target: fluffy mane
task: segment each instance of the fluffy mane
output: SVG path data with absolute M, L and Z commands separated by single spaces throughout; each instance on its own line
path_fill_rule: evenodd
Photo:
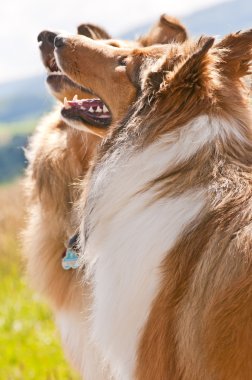
M 101 148 L 90 178 L 85 208 L 81 207 L 82 223 L 80 229 L 83 262 L 94 286 L 93 325 L 93 337 L 118 378 L 145 380 L 174 378 L 183 380 L 216 378 L 221 380 L 249 378 L 252 368 L 250 356 L 251 326 L 251 275 L 252 265 L 251 248 L 252 206 L 251 167 L 252 162 L 251 119 L 249 100 L 244 89 L 243 76 L 250 74 L 252 31 L 228 36 L 214 46 L 214 38 L 202 38 L 197 41 L 169 47 L 162 55 L 150 56 L 136 50 L 128 61 L 128 74 L 138 85 L 139 98 L 122 122 L 114 129 Z

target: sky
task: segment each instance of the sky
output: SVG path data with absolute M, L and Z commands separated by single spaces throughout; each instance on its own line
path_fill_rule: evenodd
M 195 11 L 227 0 L 152 0 L 129 0 L 125 1 L 111 0 L 71 0 L 67 1 L 53 0 L 8 0 L 1 2 L 0 7 L 0 83 L 45 72 L 44 71 L 39 56 L 37 45 L 37 36 L 40 31 L 45 29 L 56 30 L 62 30 L 74 33 L 78 24 L 85 22 L 95 23 L 104 27 L 116 38 L 125 32 L 154 19 L 158 19 L 159 15 L 163 13 L 167 13 L 174 16 L 185 16 Z

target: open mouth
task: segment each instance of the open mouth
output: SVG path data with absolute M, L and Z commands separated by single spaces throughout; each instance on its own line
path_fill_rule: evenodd
M 74 85 L 74 83 L 68 78 L 64 75 L 60 69 L 57 64 L 53 52 L 52 54 L 48 54 L 47 58 L 48 59 L 44 58 L 44 66 L 46 67 L 47 71 L 47 82 L 48 84 L 53 86 L 54 88 L 55 82 L 56 81 L 61 81 L 65 79 L 67 82 L 72 84 L 73 87 Z
M 50 73 L 54 73 L 59 72 L 57 73 L 62 74 L 60 70 L 57 65 L 54 55 L 52 56 L 54 57 L 52 57 L 48 60 L 46 65 L 49 72 Z
M 47 78 L 47 82 L 49 86 L 53 88 L 56 92 L 60 92 L 66 86 L 78 89 L 78 92 L 83 92 L 83 99 L 78 99 L 77 95 L 71 100 L 64 99 L 64 106 L 61 112 L 63 118 L 68 120 L 78 122 L 82 124 L 87 124 L 101 128 L 107 128 L 111 123 L 112 119 L 111 114 L 109 110 L 102 100 L 96 97 L 92 99 L 87 98 L 86 100 L 84 97 L 85 93 L 91 94 L 91 91 L 75 83 L 63 73 L 57 65 L 56 61 L 54 56 L 47 61 L 46 66 L 48 73 Z
M 111 114 L 109 110 L 102 100 L 98 98 L 90 99 L 78 99 L 76 94 L 73 99 L 69 101 L 65 97 L 64 102 L 64 107 L 61 112 L 62 116 L 66 119 L 77 121 L 90 124 L 99 127 L 108 127 L 111 123 L 112 117 L 111 119 Z

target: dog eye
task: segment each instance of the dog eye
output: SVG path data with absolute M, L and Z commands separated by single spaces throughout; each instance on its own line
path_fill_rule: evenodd
M 118 65 L 122 66 L 126 66 L 127 64 L 127 56 L 120 56 L 118 59 Z

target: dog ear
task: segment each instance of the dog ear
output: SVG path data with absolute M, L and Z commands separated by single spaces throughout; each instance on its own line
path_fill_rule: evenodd
M 209 50 L 213 45 L 215 39 L 212 37 L 201 37 L 195 45 L 194 51 L 187 59 L 183 59 L 180 53 L 174 61 L 169 53 L 170 49 L 167 50 L 167 54 L 162 48 L 162 54 L 157 54 L 156 57 L 150 57 L 148 53 L 144 54 L 140 51 L 127 58 L 126 71 L 131 82 L 138 88 L 142 90 L 148 87 L 151 91 L 163 93 L 195 88 L 199 92 L 202 88 L 202 95 L 206 88 L 210 89 L 211 83 L 208 79 L 213 77 L 212 70 L 217 58 L 212 54 L 207 54 Z M 203 85 L 207 82 L 207 86 Z
M 158 21 L 145 36 L 141 37 L 138 41 L 144 46 L 150 46 L 156 44 L 165 44 L 173 42 L 177 42 L 181 43 L 185 41 L 188 37 L 186 29 L 177 19 L 167 15 L 163 14 Z
M 222 58 L 220 64 L 220 68 L 222 73 L 227 76 L 233 78 L 239 78 L 251 74 L 252 48 L 252 29 L 240 32 L 228 35 L 221 40 L 216 46 L 217 49 L 221 49 L 220 53 Z
M 201 37 L 195 46 L 194 51 L 187 59 L 176 66 L 174 70 L 168 71 L 165 70 L 166 65 L 169 66 L 170 57 L 166 58 L 166 63 L 162 69 L 165 74 L 164 79 L 160 87 L 160 91 L 167 91 L 168 87 L 170 92 L 178 91 L 195 90 L 202 96 L 212 88 L 214 73 L 213 69 L 216 61 L 214 54 L 208 54 L 209 49 L 213 46 L 215 39 L 212 37 Z
M 83 35 L 90 38 L 94 40 L 105 39 L 110 39 L 111 37 L 104 29 L 92 24 L 82 24 L 78 26 L 77 31 L 79 35 Z

